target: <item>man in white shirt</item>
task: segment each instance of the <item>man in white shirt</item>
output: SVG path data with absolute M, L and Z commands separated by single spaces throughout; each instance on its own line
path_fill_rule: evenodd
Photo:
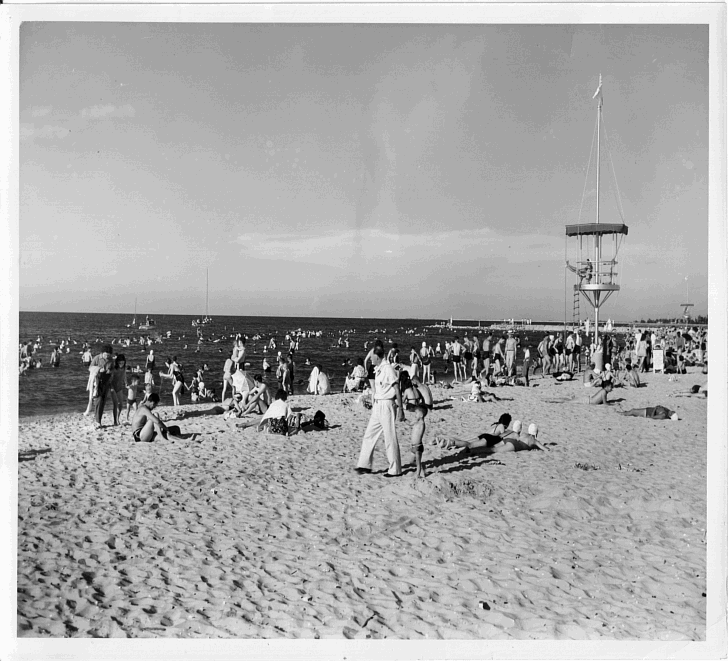
M 513 376 L 516 372 L 516 353 L 517 343 L 512 330 L 508 330 L 507 335 L 507 339 L 505 345 L 505 359 L 507 376 Z
M 362 441 L 362 445 L 356 469 L 357 474 L 371 473 L 374 449 L 381 434 L 384 433 L 385 448 L 389 464 L 388 471 L 384 477 L 395 477 L 401 475 L 401 462 L 400 453 L 395 426 L 395 416 L 400 421 L 405 421 L 398 376 L 392 365 L 384 359 L 384 351 L 382 347 L 375 347 L 371 354 L 371 361 L 375 372 L 372 413 Z

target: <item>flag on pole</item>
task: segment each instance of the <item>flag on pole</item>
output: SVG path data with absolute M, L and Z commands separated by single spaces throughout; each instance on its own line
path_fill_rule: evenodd
M 596 91 L 593 96 L 593 99 L 597 98 L 597 96 L 601 95 L 602 85 L 602 77 L 600 72 L 599 78 L 599 82 L 598 87 Z

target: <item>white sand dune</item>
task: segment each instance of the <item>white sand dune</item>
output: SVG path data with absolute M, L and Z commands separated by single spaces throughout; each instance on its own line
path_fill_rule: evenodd
M 697 372 L 672 382 L 664 375 L 646 375 L 647 388 L 613 391 L 625 401 L 610 407 L 547 403 L 547 399 L 588 392 L 579 382 L 559 384 L 550 379 L 536 379 L 537 388 L 498 388 L 495 393 L 512 401 L 481 405 L 448 398 L 461 391 L 435 389 L 436 407 L 427 418 L 426 453 L 428 479 L 382 479 L 386 461 L 381 446 L 375 456 L 375 474 L 360 476 L 353 471 L 369 412 L 356 404 L 354 395 L 292 397 L 293 408 L 324 410 L 334 429 L 284 438 L 237 427 L 219 417 L 190 417 L 180 423 L 184 431 L 202 432 L 201 442 L 132 443 L 128 426 L 95 431 L 81 414 L 20 421 L 19 435 L 18 636 L 123 637 L 705 640 L 706 630 L 706 400 L 673 396 L 706 379 Z M 428 443 L 436 434 L 465 435 L 483 430 L 506 410 L 525 423 L 536 422 L 552 450 L 487 457 L 440 450 Z M 680 422 L 621 417 L 616 410 L 657 404 L 678 409 Z M 404 464 L 411 472 L 410 423 L 397 423 Z M 182 406 L 186 413 L 210 407 Z

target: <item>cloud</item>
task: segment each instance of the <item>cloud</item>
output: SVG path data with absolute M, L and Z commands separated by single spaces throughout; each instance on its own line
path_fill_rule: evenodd
M 64 127 L 49 125 L 37 128 L 31 123 L 20 123 L 20 140 L 29 140 L 34 138 L 39 139 L 62 139 L 68 136 L 70 130 Z
M 32 117 L 41 117 L 46 115 L 50 113 L 52 109 L 52 106 L 33 106 L 31 110 Z
M 454 259 L 461 261 L 496 260 L 504 259 L 511 263 L 518 263 L 538 261 L 563 261 L 563 238 L 554 236 L 537 234 L 512 236 L 499 233 L 489 228 L 477 230 L 455 230 L 439 232 L 434 238 L 432 234 L 404 234 L 374 228 L 361 230 L 351 229 L 329 233 L 303 235 L 295 233 L 268 234 L 253 232 L 239 235 L 236 240 L 246 253 L 260 259 L 281 260 L 319 264 L 344 269 L 360 267 L 355 261 L 358 256 L 366 263 L 400 261 L 403 265 L 418 262 L 436 263 Z M 463 254 L 463 246 L 467 246 L 467 254 Z
M 94 119 L 117 118 L 134 117 L 136 113 L 134 107 L 129 104 L 122 106 L 115 106 L 110 104 L 86 107 L 81 110 L 81 116 L 84 118 Z

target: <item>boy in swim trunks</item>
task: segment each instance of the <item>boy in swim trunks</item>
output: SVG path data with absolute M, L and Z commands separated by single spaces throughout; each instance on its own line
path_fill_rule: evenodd
M 422 457 L 424 450 L 423 439 L 426 427 L 425 422 L 425 418 L 427 414 L 427 409 L 423 404 L 419 404 L 414 407 L 414 413 L 415 419 L 412 426 L 411 449 L 415 456 L 416 466 L 415 478 L 425 478 L 426 474 L 422 462 Z
M 159 402 L 159 395 L 153 392 L 149 397 L 147 404 L 141 404 L 138 408 L 134 416 L 132 423 L 132 435 L 135 442 L 153 442 L 158 436 L 168 440 L 195 440 L 199 434 L 190 434 L 182 435 L 179 426 L 167 427 L 153 412 Z
M 129 414 L 133 406 L 136 410 L 136 403 L 137 391 L 139 383 L 139 377 L 135 375 L 131 378 L 131 383 L 128 387 L 127 392 L 127 398 L 126 419 L 127 423 L 129 420 Z

